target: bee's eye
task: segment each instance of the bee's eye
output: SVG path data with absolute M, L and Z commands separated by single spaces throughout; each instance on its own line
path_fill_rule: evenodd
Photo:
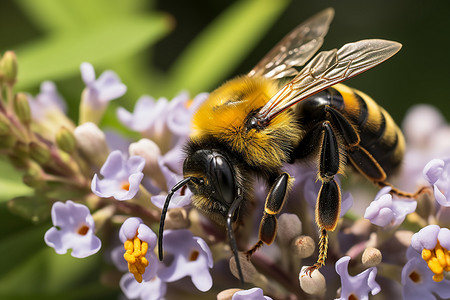
M 228 161 L 221 155 L 217 155 L 213 157 L 210 163 L 210 175 L 215 178 L 211 179 L 218 197 L 216 197 L 228 204 L 230 204 L 233 202 L 235 194 L 235 189 L 234 176 L 230 165 Z

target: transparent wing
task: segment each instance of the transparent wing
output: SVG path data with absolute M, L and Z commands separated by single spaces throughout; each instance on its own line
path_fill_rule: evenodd
M 323 51 L 318 54 L 299 72 L 295 78 L 279 90 L 255 116 L 258 120 L 269 121 L 283 111 L 302 100 L 326 88 L 345 80 L 369 69 L 377 65 L 391 57 L 401 49 L 401 44 L 397 42 L 375 39 L 370 39 L 346 44 L 338 50 Z
M 290 76 L 295 76 L 298 72 L 293 66 L 303 66 L 317 51 L 321 47 L 324 37 L 328 31 L 329 25 L 334 16 L 334 9 L 329 8 L 320 12 L 298 26 L 286 36 L 248 73 L 248 76 L 263 76 L 275 79 Z

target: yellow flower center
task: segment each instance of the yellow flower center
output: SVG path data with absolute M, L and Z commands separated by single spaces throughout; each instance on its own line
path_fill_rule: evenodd
M 194 99 L 189 99 L 189 100 L 185 102 L 184 106 L 186 107 L 184 108 L 190 108 L 192 104 Z
M 129 191 L 130 185 L 131 184 L 127 181 L 126 181 L 122 183 L 121 188 L 121 189 Z
M 419 283 L 421 282 L 421 278 L 420 274 L 415 271 L 414 271 L 409 274 L 409 278 L 415 283 Z
M 195 250 L 191 252 L 189 256 L 189 261 L 196 261 L 200 253 L 198 252 L 200 251 Z
M 145 268 L 149 265 L 149 263 L 145 256 L 148 250 L 148 243 L 140 240 L 138 237 L 134 237 L 134 239 L 130 239 L 124 242 L 124 247 L 126 251 L 124 255 L 124 259 L 128 262 L 128 267 L 129 271 L 133 274 L 136 280 L 140 283 L 142 282 L 142 276 L 145 272 Z
M 86 235 L 88 232 L 90 228 L 86 225 L 82 224 L 84 225 L 80 226 L 77 230 L 77 233 L 80 235 Z
M 349 300 L 359 300 L 359 298 L 353 294 L 351 294 L 348 299 Z
M 449 272 L 450 270 L 450 251 L 442 247 L 438 240 L 436 247 L 430 250 L 428 249 L 422 249 L 422 258 L 426 261 L 428 266 L 435 275 L 432 277 L 434 281 L 438 282 L 442 281 L 444 276 L 443 273 L 444 271 Z

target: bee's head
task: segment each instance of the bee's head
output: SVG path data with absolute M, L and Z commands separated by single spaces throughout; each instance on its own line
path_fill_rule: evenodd
M 159 233 L 159 257 L 162 261 L 162 240 L 165 216 L 172 196 L 176 191 L 187 184 L 193 195 L 192 203 L 198 208 L 204 212 L 212 219 L 221 224 L 226 225 L 231 248 L 235 257 L 236 262 L 241 281 L 243 283 L 243 278 L 238 256 L 237 247 L 232 228 L 232 223 L 236 220 L 243 197 L 242 190 L 239 186 L 237 179 L 236 172 L 232 165 L 225 155 L 218 150 L 203 150 L 196 151 L 187 157 L 183 166 L 184 179 L 177 183 L 169 192 L 162 212 Z
M 225 220 L 232 204 L 236 198 L 237 192 L 237 185 L 235 171 L 232 165 L 224 154 L 217 150 L 198 150 L 186 158 L 183 168 L 184 172 L 184 177 L 193 177 L 197 180 L 190 180 L 187 184 L 193 195 L 193 204 L 205 213 L 212 219 L 220 224 L 225 224 Z M 232 216 L 233 220 L 236 219 L 236 216 Z

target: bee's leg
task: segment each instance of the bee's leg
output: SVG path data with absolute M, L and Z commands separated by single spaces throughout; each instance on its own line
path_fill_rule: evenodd
M 403 191 L 393 186 L 393 185 L 386 181 L 386 173 L 373 156 L 365 149 L 359 145 L 360 139 L 359 135 L 356 130 L 348 120 L 337 110 L 330 106 L 326 106 L 325 109 L 331 117 L 331 120 L 342 136 L 346 145 L 350 160 L 356 169 L 363 175 L 375 184 L 381 187 L 390 186 L 391 188 L 391 193 L 395 194 L 402 197 L 415 198 L 424 193 L 431 192 L 431 188 L 427 186 L 422 187 L 413 193 Z
M 397 195 L 401 197 L 412 198 L 416 198 L 422 194 L 431 192 L 431 187 L 426 186 L 419 188 L 416 192 L 412 193 L 406 192 L 399 189 L 393 186 L 393 185 L 386 181 L 386 175 L 383 169 L 375 159 L 368 151 L 358 145 L 357 147 L 353 148 L 348 151 L 350 160 L 357 170 L 375 184 L 381 187 L 389 186 L 391 189 L 390 193 Z
M 315 213 L 316 222 L 320 230 L 320 235 L 318 247 L 319 249 L 319 254 L 317 262 L 305 271 L 310 274 L 315 270 L 319 268 L 325 264 L 325 260 L 327 256 L 328 244 L 328 238 L 327 231 L 333 231 L 337 224 L 340 212 L 341 196 L 340 188 L 334 179 L 340 168 L 341 161 L 338 141 L 333 129 L 329 121 L 325 121 L 322 125 L 323 137 L 322 141 L 319 165 L 319 178 L 323 182 L 317 198 Z
M 246 252 L 248 258 L 259 248 L 264 244 L 270 245 L 274 240 L 276 236 L 277 225 L 277 221 L 276 217 L 281 210 L 285 202 L 288 189 L 289 189 L 289 182 L 290 176 L 286 173 L 282 173 L 275 181 L 271 187 L 266 199 L 265 204 L 265 209 L 264 214 L 261 220 L 259 230 L 259 240 L 251 249 Z

